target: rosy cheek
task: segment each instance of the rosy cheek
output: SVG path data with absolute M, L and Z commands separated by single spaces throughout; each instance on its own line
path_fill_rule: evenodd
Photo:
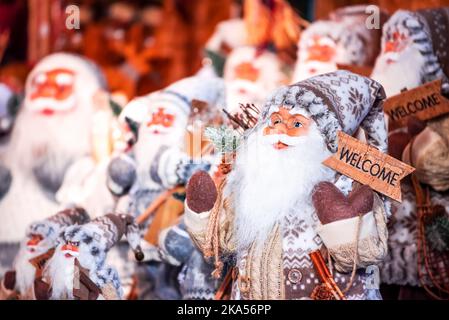
M 272 134 L 272 131 L 273 129 L 267 126 L 268 127 L 265 127 L 263 131 L 263 135 L 268 135 Z

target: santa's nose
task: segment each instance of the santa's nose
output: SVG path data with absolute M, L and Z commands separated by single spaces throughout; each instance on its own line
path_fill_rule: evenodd
M 78 247 L 72 244 L 67 244 L 63 245 L 61 249 L 63 250 L 61 251 L 70 251 L 77 252 L 79 251 Z

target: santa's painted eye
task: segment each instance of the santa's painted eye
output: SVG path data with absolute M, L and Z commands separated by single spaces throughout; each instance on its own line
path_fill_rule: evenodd
M 295 128 L 299 128 L 302 127 L 302 123 L 298 121 L 296 121 L 295 123 L 294 121 L 294 126 Z

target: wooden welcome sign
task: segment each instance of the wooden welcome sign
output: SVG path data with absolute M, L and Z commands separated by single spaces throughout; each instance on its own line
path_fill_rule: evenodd
M 385 100 L 384 107 L 384 111 L 389 117 L 391 121 L 401 126 L 405 126 L 409 117 L 413 116 L 421 120 L 428 120 L 444 114 L 449 113 L 449 100 L 442 96 L 440 92 L 441 88 L 441 80 L 437 80 L 413 89 L 405 91 L 400 94 L 391 97 Z
M 414 171 L 414 168 L 386 154 L 381 152 L 376 148 L 366 144 L 340 131 L 338 133 L 338 149 L 336 153 L 324 161 L 323 164 L 361 183 L 369 186 L 373 189 L 397 201 L 402 202 L 400 182 L 403 178 Z

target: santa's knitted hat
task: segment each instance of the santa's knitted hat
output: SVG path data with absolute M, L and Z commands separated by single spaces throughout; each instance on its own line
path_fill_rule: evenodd
M 387 22 L 383 27 L 382 46 L 382 51 L 384 51 L 386 43 L 393 40 L 397 37 L 409 38 L 424 58 L 426 62 L 422 72 L 423 83 L 449 76 L 449 8 L 439 8 L 437 9 L 431 9 L 419 10 L 415 12 L 402 10 L 398 10 Z
M 368 143 L 376 147 L 383 152 L 387 152 L 387 132 L 382 105 L 385 94 L 382 86 L 374 80 L 343 70 L 338 71 L 317 76 L 280 89 L 268 101 L 261 115 L 258 126 L 264 125 L 272 112 L 277 111 L 280 106 L 296 110 L 311 117 L 315 122 L 319 130 L 324 135 L 329 151 L 337 152 L 337 131 L 340 130 L 352 136 L 359 127 L 364 129 L 366 137 Z
M 73 225 L 81 225 L 89 222 L 90 218 L 86 211 L 83 208 L 77 207 L 61 211 L 54 215 L 44 220 L 35 222 L 30 225 L 26 231 L 26 235 L 29 236 L 37 234 L 41 235 L 44 238 L 52 238 L 56 239 L 59 235 L 60 231 L 65 227 Z
M 140 238 L 138 226 L 131 215 L 123 214 L 107 214 L 91 221 L 90 225 L 95 225 L 102 231 L 102 241 L 104 241 L 104 250 L 107 251 L 112 247 L 125 235 L 129 244 L 135 255 L 136 260 L 140 261 L 143 260 L 143 253 L 140 244 Z

